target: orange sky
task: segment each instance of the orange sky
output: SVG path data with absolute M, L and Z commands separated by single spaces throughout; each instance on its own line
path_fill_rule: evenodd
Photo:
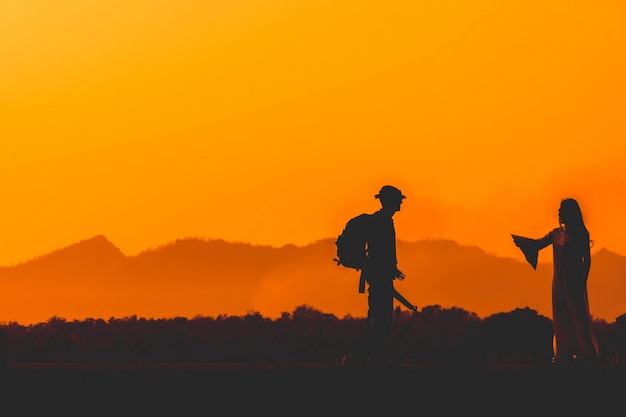
M 620 239 L 626 227 L 625 169 L 626 141 L 626 28 L 626 7 L 622 1 L 390 1 L 319 0 L 314 2 L 235 0 L 219 2 L 199 0 L 71 1 L 24 0 L 0 3 L 0 171 L 2 182 L 0 265 L 17 263 L 101 233 L 128 255 L 184 237 L 218 238 L 271 245 L 302 244 L 338 234 L 349 216 L 379 208 L 373 196 L 382 184 L 396 184 L 408 197 L 396 219 L 398 238 L 409 240 L 443 237 L 481 246 L 491 253 L 520 257 L 508 233 L 539 236 L 556 225 L 558 203 L 563 196 L 579 199 L 595 244 L 626 255 L 626 244 Z

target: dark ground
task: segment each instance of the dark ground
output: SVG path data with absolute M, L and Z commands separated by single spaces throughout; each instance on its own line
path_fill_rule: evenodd
M 604 415 L 626 415 L 626 367 L 560 368 L 552 365 L 464 367 L 460 366 L 404 365 L 388 368 L 371 368 L 360 366 L 306 365 L 184 364 L 137 365 L 10 364 L 2 371 L 1 416 L 156 416 L 207 416 L 288 415 L 357 416 L 376 415 L 457 416 L 466 415 L 523 416 Z

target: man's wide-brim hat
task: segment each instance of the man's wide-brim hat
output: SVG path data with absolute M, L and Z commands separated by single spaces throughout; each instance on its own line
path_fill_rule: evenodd
M 389 185 L 386 185 L 382 187 L 377 195 L 375 195 L 375 198 L 391 198 L 402 199 L 406 198 L 399 189 L 393 186 Z

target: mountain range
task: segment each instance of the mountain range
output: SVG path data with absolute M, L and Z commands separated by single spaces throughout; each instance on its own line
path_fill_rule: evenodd
M 99 235 L 15 265 L 0 267 L 0 283 L 4 296 L 0 308 L 0 321 L 34 325 L 54 317 L 75 320 L 130 317 L 159 318 L 259 314 L 272 318 L 291 312 L 298 306 L 306 305 L 337 316 L 364 317 L 367 313 L 367 294 L 358 293 L 358 272 L 337 265 L 333 260 L 335 253 L 334 239 L 323 239 L 304 246 L 289 245 L 274 247 L 215 239 L 185 238 L 130 256 L 124 254 L 104 236 Z M 496 256 L 474 246 L 463 246 L 451 240 L 423 240 L 414 242 L 399 241 L 397 245 L 399 266 L 407 278 L 396 282 L 396 289 L 419 308 L 431 305 L 462 308 L 481 317 L 527 307 L 551 318 L 551 293 L 552 257 L 550 249 L 541 251 L 536 271 L 527 263 L 520 252 L 519 259 Z M 596 318 L 611 322 L 626 312 L 626 258 L 605 248 L 592 251 L 592 267 L 588 283 L 591 314 Z

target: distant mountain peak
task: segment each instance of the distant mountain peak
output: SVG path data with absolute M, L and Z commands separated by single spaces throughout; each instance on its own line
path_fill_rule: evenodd
M 77 242 L 64 248 L 58 250 L 66 250 L 70 248 L 79 247 L 90 247 L 110 249 L 114 249 L 121 252 L 116 246 L 103 235 L 99 234 L 101 235 L 96 235 L 90 238 L 84 239 Z
M 608 254 L 616 256 L 624 256 L 612 250 L 602 247 L 597 250 L 596 254 Z
M 90 238 L 84 239 L 72 244 L 55 250 L 46 254 L 37 257 L 25 263 L 38 262 L 57 262 L 67 260 L 71 262 L 81 258 L 85 260 L 102 259 L 116 259 L 127 258 L 119 249 L 103 235 L 97 235 Z

